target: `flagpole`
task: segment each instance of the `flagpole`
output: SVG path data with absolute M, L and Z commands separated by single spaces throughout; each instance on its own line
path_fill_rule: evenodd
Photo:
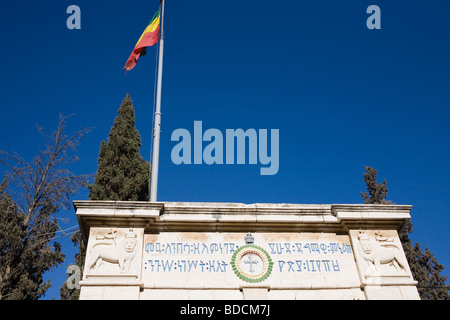
M 164 18 L 165 0 L 161 0 L 161 9 L 160 40 L 158 70 L 157 88 L 156 107 L 154 118 L 153 154 L 152 156 L 151 179 L 150 202 L 157 202 L 158 175 L 159 165 L 159 149 L 160 143 L 161 121 L 161 103 L 162 81 L 163 62 L 164 40 Z

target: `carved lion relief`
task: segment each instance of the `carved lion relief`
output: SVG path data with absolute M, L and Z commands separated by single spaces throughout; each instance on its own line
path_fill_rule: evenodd
M 359 254 L 360 260 L 366 263 L 367 268 L 362 270 L 365 275 L 398 274 L 406 274 L 408 273 L 406 260 L 400 243 L 393 237 L 388 237 L 384 236 L 379 232 L 375 233 L 372 235 L 361 231 L 357 236 L 357 243 L 354 244 L 356 250 Z
M 125 230 L 110 229 L 106 232 L 98 232 L 89 239 L 93 242 L 90 246 L 89 256 L 86 262 L 86 266 L 89 273 L 93 274 L 110 273 L 128 274 L 131 270 L 131 265 L 137 256 L 138 250 L 137 246 L 138 234 L 133 228 Z

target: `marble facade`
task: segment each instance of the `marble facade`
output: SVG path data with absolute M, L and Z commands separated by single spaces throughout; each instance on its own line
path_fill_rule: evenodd
M 397 233 L 410 218 L 411 205 L 388 205 L 334 204 L 330 205 L 207 203 L 84 201 L 75 201 L 74 204 L 80 228 L 87 243 L 87 253 L 81 288 L 80 299 L 185 300 L 236 300 L 346 299 L 420 299 Z

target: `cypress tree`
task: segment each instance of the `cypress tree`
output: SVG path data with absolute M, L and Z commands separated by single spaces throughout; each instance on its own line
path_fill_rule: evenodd
M 413 231 L 413 225 L 411 221 L 408 221 L 399 233 L 399 237 L 414 279 L 418 282 L 417 289 L 422 300 L 450 300 L 450 296 L 448 292 L 450 286 L 446 285 L 447 277 L 440 274 L 444 270 L 444 265 L 438 263 L 436 258 L 426 246 L 425 251 L 423 251 L 418 243 L 413 244 L 409 236 Z M 385 179 L 382 183 L 377 183 L 377 169 L 365 166 L 366 173 L 363 174 L 368 193 L 361 193 L 365 204 L 390 204 L 391 202 L 385 199 L 388 191 Z
M 88 199 L 93 200 L 138 201 L 148 201 L 150 185 L 149 182 L 150 170 L 150 166 L 149 162 L 145 161 L 140 154 L 141 140 L 140 135 L 135 126 L 135 112 L 132 100 L 128 93 L 119 107 L 118 114 L 114 121 L 113 126 L 110 131 L 108 141 L 102 141 L 98 159 L 98 169 L 95 178 L 94 184 L 89 185 L 90 194 Z M 75 258 L 75 263 L 80 269 L 82 274 L 85 261 L 86 251 L 86 245 L 81 238 L 81 232 L 78 230 L 71 239 L 75 246 L 79 245 L 79 252 Z M 79 299 L 80 289 L 68 289 L 67 284 L 65 282 L 60 289 L 60 298 L 64 300 L 75 300 Z
M 377 169 L 365 166 L 366 173 L 363 174 L 367 189 L 368 192 L 364 193 L 361 192 L 361 195 L 364 200 L 364 204 L 389 204 L 390 202 L 385 199 L 388 193 L 387 184 L 385 180 L 381 183 L 377 183 Z
M 440 274 L 444 269 L 444 265 L 440 264 L 427 246 L 423 251 L 418 243 L 413 244 L 409 236 L 413 231 L 413 224 L 409 220 L 399 234 L 400 239 L 414 279 L 418 282 L 417 289 L 422 300 L 450 300 L 450 296 L 448 292 L 449 287 L 446 283 L 447 277 Z
M 135 113 L 133 103 L 128 93 L 122 102 L 118 112 L 118 116 L 114 119 L 114 124 L 110 131 L 109 137 L 107 142 L 103 141 L 101 143 L 98 161 L 98 170 L 96 175 L 94 184 L 89 186 L 90 192 L 89 199 L 94 200 L 143 201 L 148 201 L 149 195 L 149 184 L 150 166 L 149 162 L 145 161 L 140 154 L 141 140 L 140 135 L 135 126 Z

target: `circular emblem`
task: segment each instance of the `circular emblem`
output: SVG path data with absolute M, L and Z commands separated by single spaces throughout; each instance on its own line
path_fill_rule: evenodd
M 268 253 L 263 249 L 254 245 L 250 244 L 239 247 L 234 253 L 231 260 L 231 265 L 236 275 L 243 280 L 247 282 L 253 283 L 257 283 L 263 281 L 268 278 L 271 273 L 273 265 L 273 262 Z

